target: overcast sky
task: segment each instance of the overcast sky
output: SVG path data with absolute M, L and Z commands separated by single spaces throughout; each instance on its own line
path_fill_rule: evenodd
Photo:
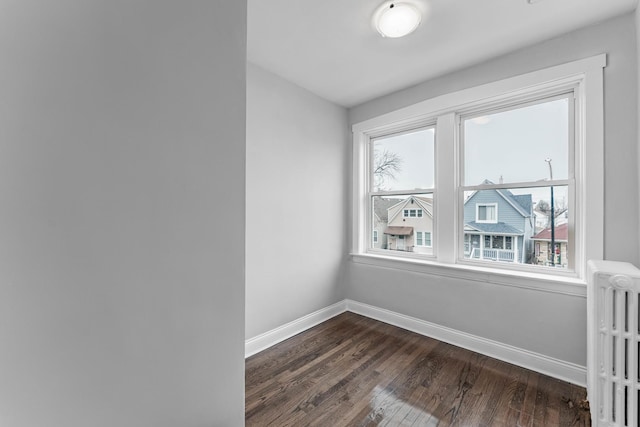
M 549 178 L 549 168 L 545 158 L 552 158 L 553 179 L 566 179 L 568 175 L 568 100 L 564 98 L 558 100 L 472 119 L 464 121 L 464 150 L 465 156 L 464 181 L 465 185 L 477 185 L 488 179 L 497 184 L 502 176 L 505 183 L 516 182 L 536 181 Z
M 426 189 L 434 187 L 434 144 L 435 135 L 433 127 L 405 134 L 379 139 L 374 142 L 374 151 L 381 153 L 385 151 L 397 154 L 400 158 L 399 170 L 395 172 L 395 179 L 386 178 L 381 186 L 385 190 L 412 190 L 418 188 Z
M 549 176 L 549 167 L 546 158 L 552 158 L 553 179 L 566 179 L 568 175 L 568 151 L 569 107 L 567 98 L 563 98 L 521 108 L 463 120 L 464 154 L 464 185 L 477 185 L 488 179 L 497 184 L 502 177 L 503 183 L 547 180 Z M 395 179 L 386 179 L 382 185 L 384 190 L 412 190 L 418 188 L 432 188 L 434 184 L 434 128 L 429 128 L 405 134 L 378 139 L 374 141 L 374 151 L 379 152 L 387 151 L 395 153 L 401 158 L 400 171 L 396 172 Z M 513 193 L 534 193 L 534 201 L 544 198 L 548 200 L 548 188 L 536 189 L 526 189 L 522 192 L 514 188 Z M 559 190 L 556 197 L 566 194 L 566 190 Z

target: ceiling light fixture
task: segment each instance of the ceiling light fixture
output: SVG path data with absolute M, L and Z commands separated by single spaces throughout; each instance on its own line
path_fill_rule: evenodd
M 377 30 L 383 37 L 395 38 L 405 36 L 416 30 L 421 21 L 421 13 L 417 8 L 408 2 L 396 1 L 388 1 L 378 8 L 374 16 L 374 23 Z

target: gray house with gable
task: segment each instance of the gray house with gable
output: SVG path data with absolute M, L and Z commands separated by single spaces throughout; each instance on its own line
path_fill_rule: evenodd
M 535 221 L 531 194 L 515 195 L 508 190 L 502 189 L 496 189 L 477 191 L 471 194 L 464 203 L 464 254 L 465 258 L 490 260 L 508 262 L 528 263 L 532 250 L 532 242 L 531 238 L 534 233 L 534 227 Z

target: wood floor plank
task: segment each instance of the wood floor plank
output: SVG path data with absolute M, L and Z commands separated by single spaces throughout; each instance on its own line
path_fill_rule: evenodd
M 443 426 L 457 425 L 478 426 L 590 426 L 589 412 L 580 405 L 586 394 L 585 389 L 541 374 L 438 341 L 380 322 L 348 312 L 340 315 L 247 359 L 246 364 L 246 403 L 245 420 L 247 426 Z
M 327 402 L 330 410 L 318 416 L 318 419 L 311 422 L 311 425 L 344 425 L 349 420 L 365 408 L 370 406 L 372 397 L 376 395 L 376 387 L 380 388 L 385 382 L 384 378 L 389 378 L 393 375 L 390 369 L 394 366 L 388 362 L 391 360 L 396 360 L 392 355 L 396 352 L 417 355 L 423 350 L 423 347 L 418 348 L 416 344 L 420 337 L 416 335 L 405 337 L 397 337 L 399 342 L 393 344 L 398 348 L 389 348 L 385 355 L 385 359 L 379 361 L 378 365 L 372 366 L 367 375 L 362 383 L 354 379 L 348 383 L 339 395 L 337 392 L 331 402 Z M 335 405 L 341 401 L 342 411 L 333 411 Z M 394 365 L 398 366 L 403 363 L 400 361 Z
M 314 400 L 320 399 L 323 393 L 338 382 L 342 376 L 350 374 L 355 368 L 365 369 L 371 360 L 379 356 L 373 350 L 377 348 L 384 348 L 386 342 L 393 339 L 389 335 L 380 333 L 374 328 L 369 328 L 348 349 L 340 352 L 323 364 L 316 365 L 305 370 L 298 370 L 298 375 L 281 384 L 276 378 L 272 391 L 277 393 L 270 393 L 261 405 L 266 408 L 258 418 L 248 417 L 256 421 L 257 425 L 262 425 L 266 422 L 278 422 L 283 425 L 296 421 L 305 416 L 314 406 Z M 277 392 L 285 389 L 286 393 Z
M 348 316 L 341 322 L 334 318 L 304 332 L 305 340 L 298 340 L 294 337 L 264 351 L 247 359 L 245 373 L 246 377 L 252 378 L 252 382 L 247 384 L 246 391 L 250 395 L 253 390 L 264 383 L 269 383 L 276 376 L 285 372 L 294 370 L 298 367 L 306 367 L 316 356 L 325 354 L 328 350 L 361 333 L 370 331 L 370 327 L 365 326 L 364 319 Z
M 394 388 L 392 384 L 399 374 L 406 370 L 406 365 L 399 359 L 389 358 L 377 369 L 380 374 L 380 380 L 373 388 L 369 394 L 367 400 L 357 407 L 360 411 L 351 411 L 345 415 L 344 420 L 351 425 L 365 425 L 370 422 L 374 422 L 379 423 L 382 419 L 382 415 L 381 406 L 390 394 Z M 425 347 L 421 346 L 413 351 L 415 352 L 411 356 L 412 361 L 425 351 Z M 432 345 L 438 344 L 433 341 Z

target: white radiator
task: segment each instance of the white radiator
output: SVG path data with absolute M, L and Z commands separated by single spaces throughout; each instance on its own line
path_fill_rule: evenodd
M 638 312 L 640 305 L 640 270 L 628 263 L 605 261 L 589 261 L 588 318 L 587 389 L 593 426 L 640 426 L 640 415 L 638 411 L 640 399 L 640 319 Z

